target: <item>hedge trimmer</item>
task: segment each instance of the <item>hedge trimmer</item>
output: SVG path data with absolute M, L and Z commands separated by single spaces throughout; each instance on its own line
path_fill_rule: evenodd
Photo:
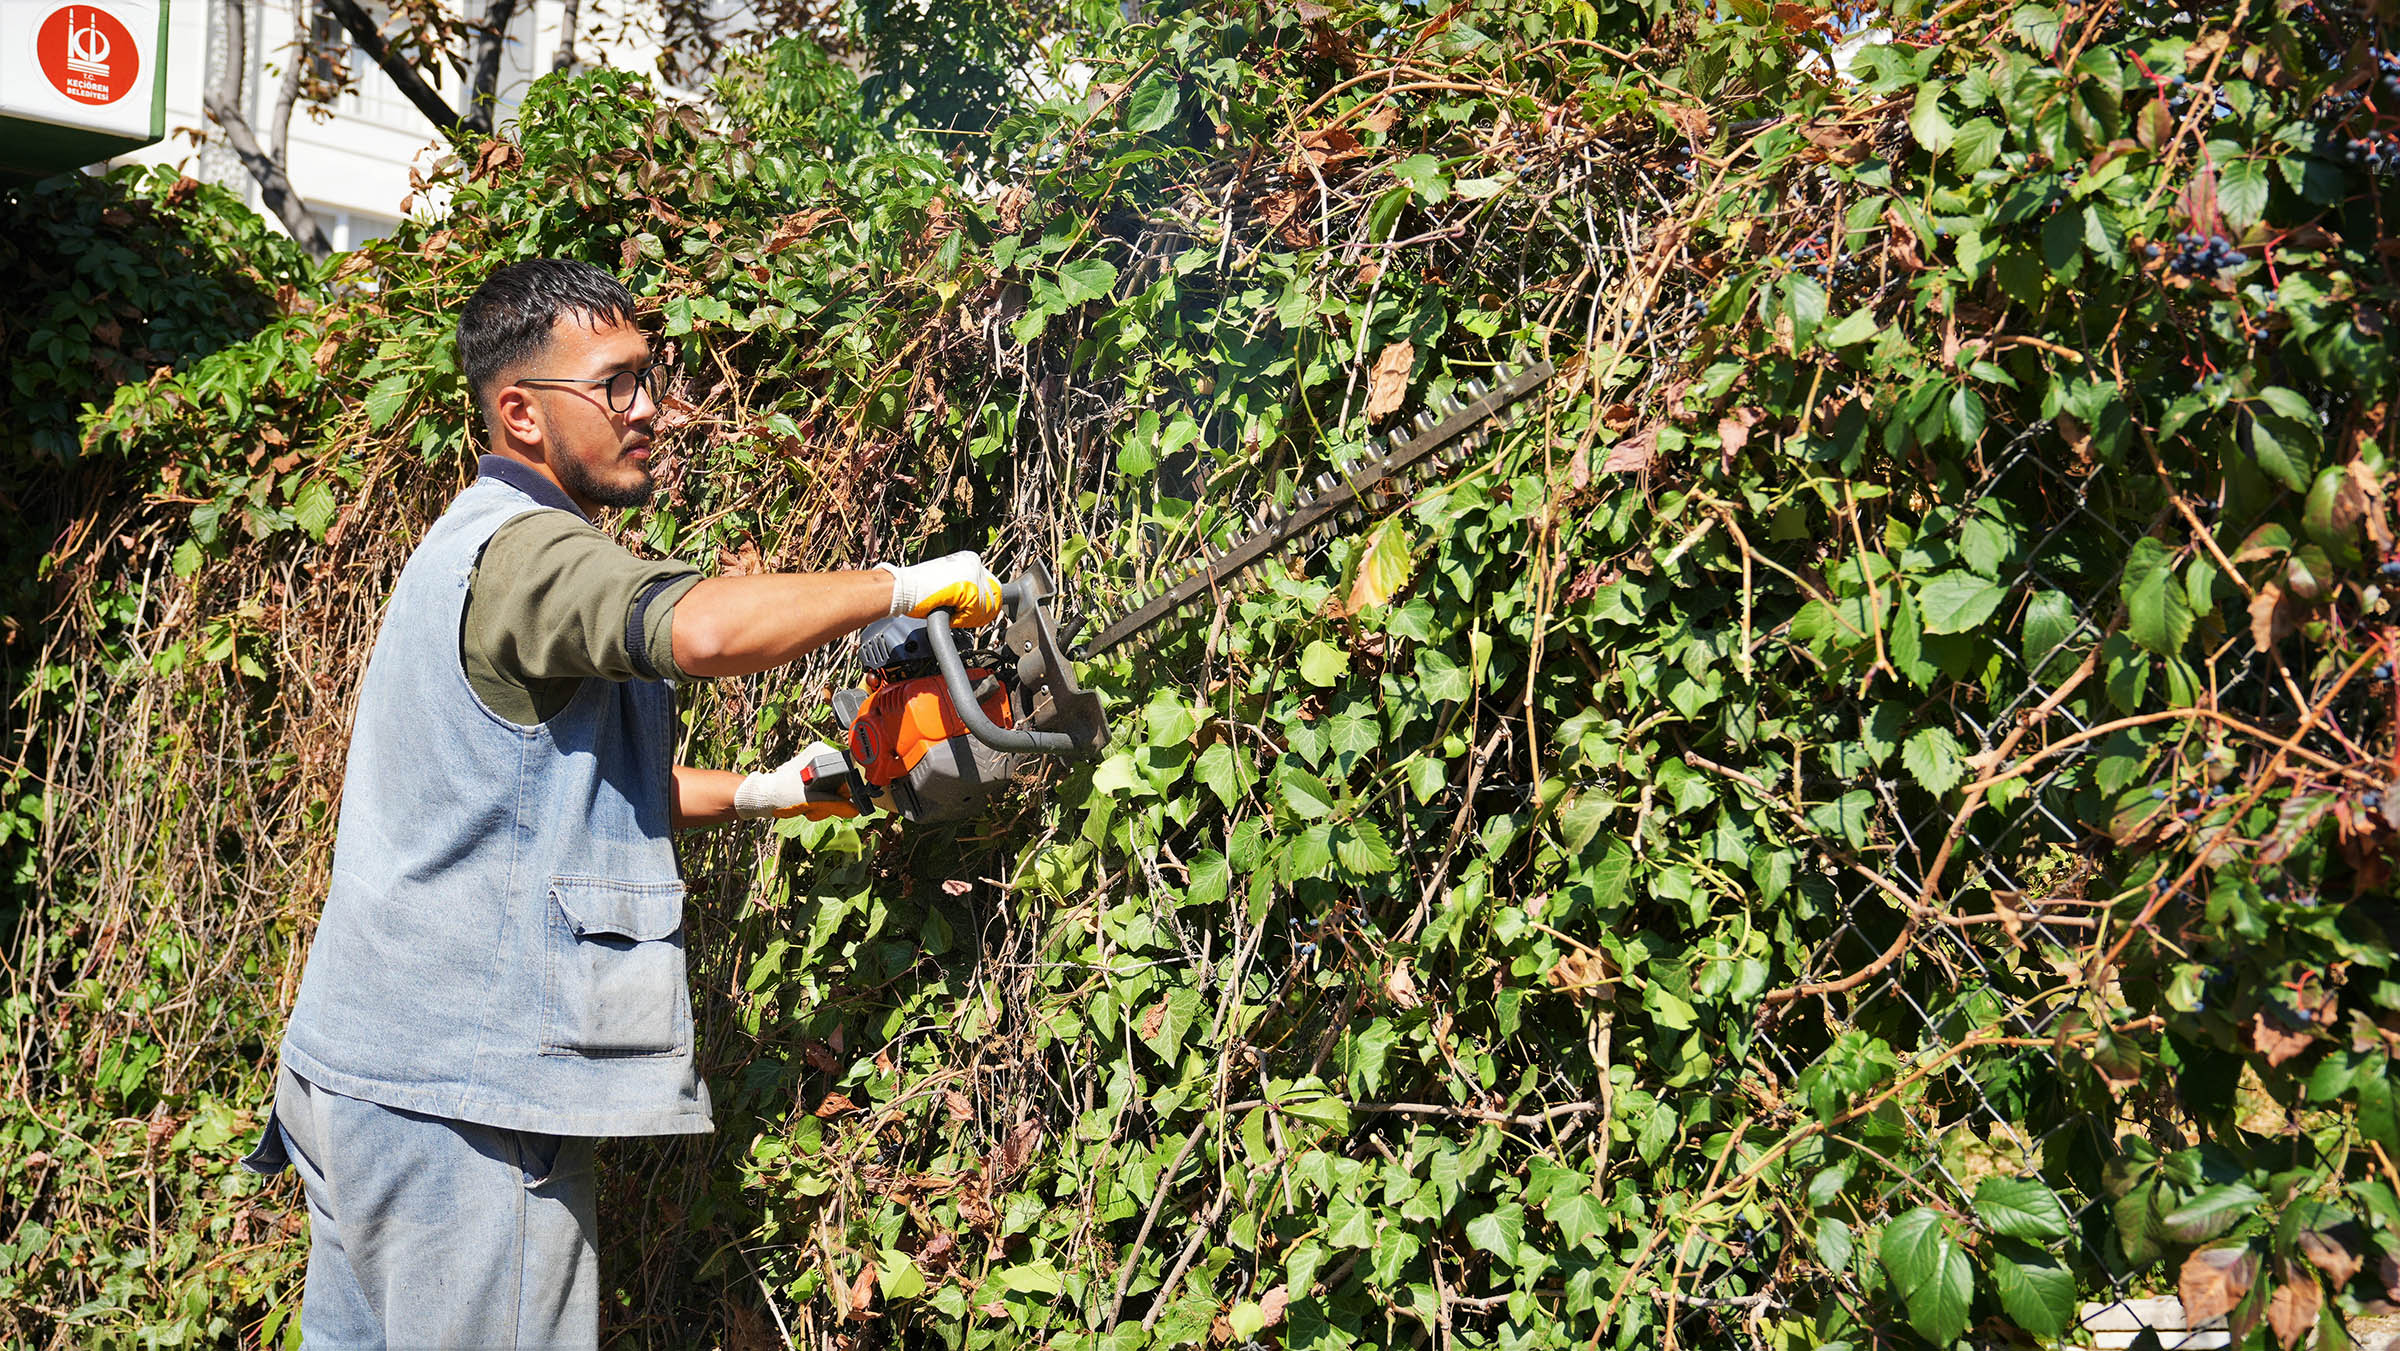
M 1449 469 L 1489 435 L 1487 423 L 1504 423 L 1512 407 L 1551 376 L 1554 367 L 1546 360 L 1529 364 L 1493 389 L 1469 381 L 1464 399 L 1450 399 L 1417 415 L 1414 435 L 1338 474 L 1330 472 L 1318 476 L 1313 490 L 1279 513 L 1269 504 L 1253 519 L 1254 531 L 1220 552 L 1207 556 L 1200 567 L 1110 623 L 1076 649 L 1075 657 L 1087 660 L 1108 651 L 1203 597 L 1212 596 L 1224 582 L 1295 541 L 1330 529 L 1342 515 L 1383 505 L 1395 496 L 1399 477 L 1430 460 Z
M 1080 686 L 1047 604 L 1056 590 L 1047 571 L 1036 565 L 1005 585 L 999 645 L 962 653 L 948 613 L 881 620 L 862 631 L 859 654 L 866 687 L 835 693 L 833 708 L 847 729 L 845 746 L 821 748 L 802 771 L 811 797 L 798 814 L 822 818 L 887 809 L 914 823 L 972 817 L 1034 757 L 1094 757 L 1108 744 L 1108 726 L 1098 695 Z M 1491 389 L 1471 381 L 1465 395 L 1418 415 L 1414 435 L 1339 474 L 1321 474 L 1311 491 L 1287 509 L 1262 508 L 1247 535 L 1102 629 L 1073 655 L 1088 660 L 1141 633 L 1293 542 L 1329 530 L 1341 516 L 1391 501 L 1400 476 L 1426 463 L 1452 466 L 1507 418 L 1512 407 L 1551 376 L 1553 366 L 1540 360 Z

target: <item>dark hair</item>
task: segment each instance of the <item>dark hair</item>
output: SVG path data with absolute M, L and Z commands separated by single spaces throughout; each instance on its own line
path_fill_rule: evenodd
M 534 259 L 507 265 L 491 273 L 465 304 L 457 326 L 457 355 L 477 407 L 488 423 L 493 415 L 486 396 L 494 382 L 508 369 L 542 353 L 558 317 L 573 313 L 592 325 L 611 321 L 627 324 L 635 323 L 635 300 L 617 279 L 590 264 L 564 259 Z

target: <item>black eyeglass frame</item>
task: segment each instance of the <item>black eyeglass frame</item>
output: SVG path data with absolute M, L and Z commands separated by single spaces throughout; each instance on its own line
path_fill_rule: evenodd
M 562 384 L 600 385 L 604 387 L 604 397 L 612 413 L 624 414 L 631 409 L 639 392 L 649 392 L 655 407 L 658 401 L 657 381 L 658 363 L 654 362 L 637 370 L 620 371 L 607 378 L 579 377 L 523 377 L 511 383 L 522 385 Z M 617 388 L 619 381 L 629 381 L 620 404 Z

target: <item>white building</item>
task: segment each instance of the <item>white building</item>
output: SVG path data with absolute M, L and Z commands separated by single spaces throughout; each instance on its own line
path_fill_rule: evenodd
M 288 174 L 299 194 L 313 208 L 336 251 L 351 248 L 394 229 L 410 189 L 409 167 L 429 169 L 446 145 L 431 124 L 328 18 L 318 30 L 331 42 L 342 44 L 355 87 L 328 109 L 302 103 L 291 116 Z M 282 224 L 265 210 L 257 184 L 229 149 L 206 142 L 218 131 L 202 109 L 208 75 L 227 59 L 224 8 L 213 0 L 174 0 L 168 14 L 166 140 L 119 157 L 110 163 L 164 163 L 237 192 L 279 230 Z M 246 7 L 250 24 L 242 102 L 263 141 L 284 68 L 293 57 L 291 0 L 255 0 Z M 497 90 L 499 123 L 510 121 L 532 80 L 552 68 L 563 10 L 562 0 L 533 0 L 513 20 Z M 577 42 L 578 58 L 648 71 L 657 50 L 601 43 L 586 29 Z M 436 88 L 455 105 L 463 82 L 446 71 Z M 587 2 L 583 10 L 587 26 L 593 10 Z

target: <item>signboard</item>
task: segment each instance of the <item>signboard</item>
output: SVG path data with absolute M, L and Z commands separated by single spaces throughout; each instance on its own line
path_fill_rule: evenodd
M 79 167 L 163 138 L 166 0 L 0 0 L 0 173 L 20 180 Z

